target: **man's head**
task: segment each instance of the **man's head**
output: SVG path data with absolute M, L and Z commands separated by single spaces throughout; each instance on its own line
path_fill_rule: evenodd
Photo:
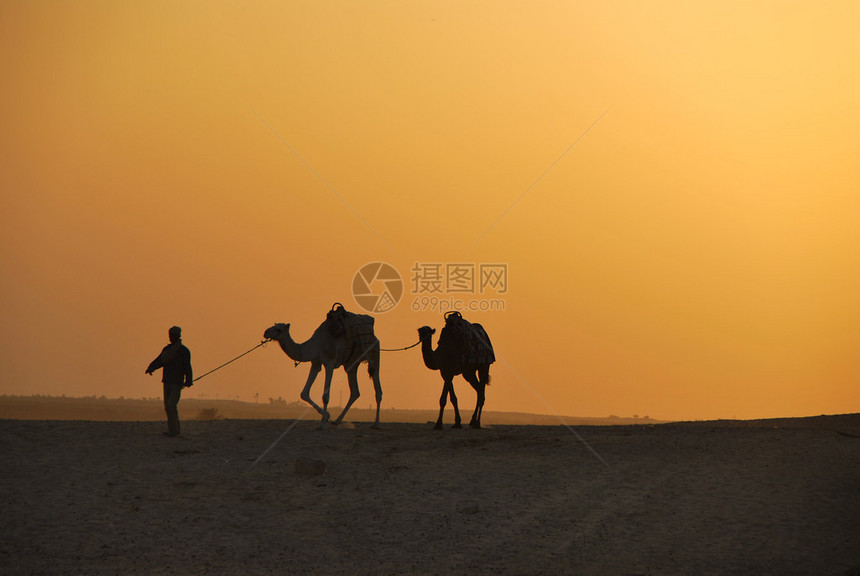
M 181 338 L 181 328 L 177 326 L 174 326 L 169 329 L 169 339 L 171 343 L 178 342 Z

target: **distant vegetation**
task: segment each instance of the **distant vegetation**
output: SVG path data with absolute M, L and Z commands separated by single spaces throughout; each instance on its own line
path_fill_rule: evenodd
M 205 408 L 198 411 L 196 419 L 202 421 L 211 421 L 220 419 L 224 418 L 218 414 L 218 408 Z
M 143 421 L 155 421 L 164 419 L 163 401 L 159 398 L 143 398 L 139 399 L 95 397 L 9 396 L 0 396 L 0 419 L 46 420 Z M 242 419 L 318 419 L 317 413 L 307 409 L 308 405 L 300 401 L 289 402 L 280 398 L 269 398 L 267 403 L 253 403 L 231 400 L 183 398 L 180 403 L 180 418 L 201 420 Z M 561 421 L 556 416 L 521 413 L 485 411 L 485 425 L 597 425 L 652 424 L 660 422 L 647 417 L 622 418 L 614 415 L 607 417 L 582 417 L 564 416 Z M 381 420 L 392 422 L 434 422 L 438 414 L 438 409 L 420 410 L 407 410 L 383 407 Z M 372 422 L 375 417 L 375 410 L 354 407 L 350 412 L 348 420 Z M 446 426 L 452 423 L 445 420 Z

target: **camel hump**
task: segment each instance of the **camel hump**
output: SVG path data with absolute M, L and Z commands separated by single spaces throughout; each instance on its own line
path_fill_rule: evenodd
M 495 360 L 493 347 L 489 337 L 486 331 L 481 324 L 473 323 L 472 326 L 475 336 L 481 343 L 489 352 L 493 357 L 492 361 Z
M 487 333 L 481 324 L 473 323 L 471 326 L 471 334 L 473 354 L 474 358 L 473 363 L 480 364 L 490 364 L 495 362 L 495 358 L 493 346 Z
M 375 320 L 372 316 L 350 312 L 346 310 L 341 304 L 336 304 L 327 314 L 327 321 L 330 326 L 329 331 L 336 336 L 344 336 L 350 344 L 356 341 L 360 344 L 366 346 L 372 344 L 375 339 L 374 330 L 374 324 Z
M 461 351 L 461 361 L 470 364 L 490 364 L 495 362 L 494 351 L 489 336 L 481 324 L 468 322 L 460 313 L 450 313 L 445 317 L 446 323 L 440 335 L 439 344 L 446 343 L 446 344 L 459 347 Z

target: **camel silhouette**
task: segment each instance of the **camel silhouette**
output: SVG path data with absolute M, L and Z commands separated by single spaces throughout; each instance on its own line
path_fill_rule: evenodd
M 454 428 L 462 428 L 458 405 L 453 385 L 453 378 L 460 374 L 474 388 L 477 394 L 476 406 L 469 425 L 473 428 L 480 428 L 482 411 L 485 400 L 485 387 L 490 383 L 489 366 L 495 359 L 489 338 L 481 325 L 464 321 L 458 312 L 446 315 L 446 324 L 440 335 L 436 349 L 432 349 L 432 336 L 436 330 L 428 326 L 418 328 L 422 356 L 425 366 L 432 370 L 439 370 L 444 381 L 440 404 L 439 416 L 433 429 L 442 429 L 443 413 L 449 395 L 455 414 Z
M 340 415 L 331 424 L 339 425 L 349 409 L 360 396 L 357 374 L 359 364 L 366 361 L 368 365 L 368 372 L 373 382 L 376 394 L 376 417 L 373 427 L 378 429 L 379 425 L 382 391 L 379 375 L 380 357 L 379 341 L 372 333 L 364 340 L 349 337 L 338 319 L 330 313 L 325 321 L 319 326 L 308 340 L 302 343 L 295 342 L 290 334 L 290 324 L 278 323 L 265 330 L 264 338 L 278 341 L 282 350 L 295 362 L 310 362 L 311 366 L 307 381 L 301 393 L 302 400 L 309 403 L 322 417 L 319 428 L 324 429 L 330 418 L 328 407 L 332 377 L 335 369 L 342 366 L 347 374 L 350 393 L 349 400 Z M 321 407 L 310 398 L 310 390 L 321 368 L 325 368 L 325 381 Z

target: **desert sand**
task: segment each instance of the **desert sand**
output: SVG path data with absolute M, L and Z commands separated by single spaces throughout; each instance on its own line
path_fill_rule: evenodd
M 787 420 L 707 422 L 630 426 L 488 426 L 480 430 L 432 430 L 430 425 L 385 422 L 379 431 L 360 421 L 319 431 L 314 421 L 268 420 L 183 421 L 182 436 L 163 437 L 164 422 L 0 421 L 0 571 L 4 574 L 471 574 L 592 574 L 633 575 L 722 574 L 839 575 L 859 573 L 860 561 L 860 414 Z

